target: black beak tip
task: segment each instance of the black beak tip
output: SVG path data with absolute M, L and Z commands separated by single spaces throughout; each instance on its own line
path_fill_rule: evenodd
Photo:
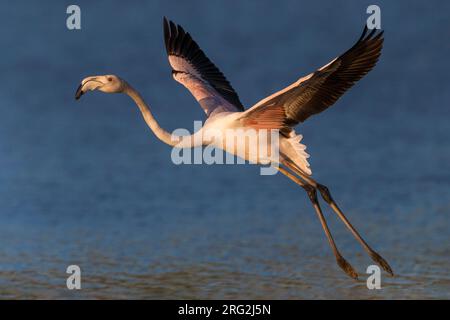
M 79 98 L 85 93 L 82 90 L 82 85 L 80 84 L 76 91 L 75 95 L 75 99 L 77 100 L 81 99 Z

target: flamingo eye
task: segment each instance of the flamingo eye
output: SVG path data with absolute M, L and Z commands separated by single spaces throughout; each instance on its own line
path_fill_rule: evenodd
M 112 78 L 111 77 L 106 78 L 109 79 L 107 80 L 111 82 L 112 80 Z

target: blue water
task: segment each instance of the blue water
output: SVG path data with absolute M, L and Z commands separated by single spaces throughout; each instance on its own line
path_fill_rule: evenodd
M 326 213 L 332 232 L 343 254 L 361 274 L 358 282 L 347 277 L 336 265 L 317 218 L 304 192 L 283 176 L 260 176 L 258 166 L 204 165 L 175 166 L 170 160 L 171 149 L 152 136 L 133 103 L 126 96 L 92 93 L 75 102 L 74 91 L 84 76 L 111 73 L 122 76 L 143 94 L 164 129 L 193 128 L 193 122 L 205 117 L 188 92 L 171 78 L 162 39 L 162 19 L 164 15 L 183 25 L 227 76 L 247 107 L 326 63 L 352 45 L 359 36 L 365 20 L 367 3 L 356 1 L 315 1 L 310 3 L 295 1 L 191 1 L 187 2 L 77 1 L 82 10 L 82 30 L 69 32 L 65 26 L 67 1 L 11 2 L 1 4 L 0 34 L 2 41 L 0 58 L 0 298 L 233 298 L 294 299 L 311 298 L 366 299 L 450 298 L 450 277 L 450 176 L 449 75 L 448 59 L 450 55 L 448 1 L 435 2 L 411 1 L 406 2 L 378 1 L 382 11 L 382 27 L 386 30 L 383 54 L 375 69 L 326 112 L 314 117 L 296 129 L 303 134 L 315 178 L 328 186 L 337 201 L 370 244 L 388 260 L 397 275 L 392 278 L 382 275 L 382 290 L 367 290 L 365 270 L 371 261 L 329 209 Z M 82 269 L 82 290 L 66 290 L 66 268 L 75 263 Z

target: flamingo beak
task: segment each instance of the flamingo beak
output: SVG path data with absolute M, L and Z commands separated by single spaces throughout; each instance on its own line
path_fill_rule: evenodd
M 76 91 L 75 95 L 75 99 L 77 100 L 80 99 L 80 98 L 84 93 L 82 89 L 83 85 L 81 84 L 80 84 Z
M 92 91 L 95 90 L 104 85 L 104 84 L 99 77 L 95 76 L 84 78 L 77 89 L 76 93 L 75 94 L 75 99 L 78 100 L 82 95 L 88 91 Z

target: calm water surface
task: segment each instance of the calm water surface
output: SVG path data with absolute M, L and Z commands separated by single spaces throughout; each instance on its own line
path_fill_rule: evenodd
M 338 202 L 368 241 L 389 261 L 397 275 L 393 278 L 382 275 L 382 290 L 367 290 L 364 273 L 371 261 L 329 209 L 325 211 L 339 248 L 361 274 L 361 281 L 352 281 L 338 269 L 314 212 L 303 191 L 282 176 L 260 176 L 257 166 L 176 166 L 170 162 L 170 150 L 150 133 L 135 106 L 123 95 L 90 94 L 76 103 L 72 97 L 80 80 L 87 75 L 115 73 L 130 81 L 148 100 L 162 126 L 170 130 L 181 127 L 193 130 L 193 120 L 203 120 L 203 113 L 186 90 L 171 79 L 162 40 L 162 15 L 167 15 L 187 28 L 232 82 L 246 107 L 324 64 L 350 46 L 358 37 L 365 19 L 365 6 L 358 2 L 316 1 L 312 3 L 258 1 L 241 3 L 189 1 L 190 4 L 150 2 L 144 6 L 139 2 L 79 1 L 82 11 L 82 31 L 68 31 L 65 27 L 65 10 L 68 3 L 11 3 L 2 5 L 0 71 L 0 298 L 151 298 L 235 298 L 288 299 L 311 298 L 367 299 L 450 298 L 450 220 L 450 151 L 448 58 L 450 53 L 448 26 L 449 2 L 436 2 L 434 9 L 421 2 L 380 2 L 386 38 L 382 59 L 374 71 L 325 113 L 298 127 L 304 136 L 315 178 L 329 186 Z M 65 288 L 67 265 L 76 264 L 82 268 L 82 290 L 70 291 Z

